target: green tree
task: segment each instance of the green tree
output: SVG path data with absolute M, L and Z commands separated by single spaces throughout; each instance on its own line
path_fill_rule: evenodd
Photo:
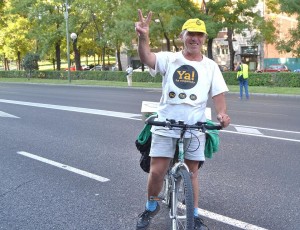
M 28 79 L 31 78 L 32 72 L 39 69 L 38 62 L 40 59 L 39 55 L 37 54 L 31 53 L 27 53 L 24 58 L 23 61 L 22 65 L 24 69 L 24 70 L 28 72 Z
M 31 53 L 27 53 L 24 58 L 23 61 L 22 65 L 24 69 L 25 70 L 30 70 L 28 71 L 37 70 L 39 69 L 38 62 L 39 60 L 40 62 L 40 58 L 38 54 Z
M 2 54 L 5 56 L 5 59 L 16 60 L 17 65 L 17 69 L 21 70 L 21 59 L 23 55 L 24 55 L 34 47 L 34 42 L 28 39 L 28 30 L 30 27 L 30 23 L 26 17 L 25 19 L 22 15 L 16 14 L 12 14 L 6 13 L 4 16 L 4 21 L 5 21 L 4 25 L 1 30 L 2 35 L 0 39 L 1 49 Z M 10 10 L 9 5 L 6 5 L 7 13 Z
M 228 38 L 232 67 L 233 63 L 234 51 L 232 45 L 233 33 L 243 33 L 244 29 L 257 31 L 252 40 L 255 44 L 261 41 L 274 41 L 272 21 L 265 21 L 260 13 L 254 10 L 258 0 L 212 0 L 208 2 L 206 8 L 202 8 L 188 0 L 112 0 L 108 1 L 88 0 L 68 0 L 71 7 L 69 11 L 69 34 L 75 32 L 78 37 L 71 45 L 71 53 L 74 57 L 77 69 L 80 65 L 81 56 L 100 56 L 103 67 L 105 63 L 105 56 L 113 55 L 116 50 L 119 67 L 121 71 L 121 62 L 120 55 L 122 48 L 126 47 L 128 53 L 136 55 L 135 47 L 132 46 L 132 41 L 137 38 L 134 29 L 134 22 L 138 20 L 137 9 L 142 9 L 145 14 L 153 10 L 153 22 L 150 27 L 151 31 L 150 35 L 151 47 L 155 49 L 160 49 L 162 39 L 166 42 L 167 50 L 171 50 L 172 44 L 177 51 L 180 45 L 178 38 L 182 25 L 186 19 L 196 17 L 205 21 L 208 33 L 208 57 L 212 58 L 212 44 L 221 28 L 228 27 Z M 42 59 L 52 59 L 53 67 L 59 70 L 61 66 L 61 59 L 66 59 L 67 48 L 66 37 L 66 22 L 64 16 L 65 9 L 64 0 L 5 0 L 5 7 L 1 7 L 0 1 L 0 53 L 2 58 L 20 60 L 22 56 L 29 51 L 39 53 Z M 269 9 L 276 10 L 276 4 L 279 0 L 266 0 Z M 23 29 L 20 24 L 25 25 Z
M 233 41 L 234 33 L 238 33 L 241 34 L 245 29 L 252 30 L 253 26 L 253 18 L 260 17 L 254 9 L 259 1 L 257 0 L 237 0 L 233 1 L 229 0 L 222 0 L 218 1 L 212 1 L 208 2 L 207 6 L 209 9 L 210 15 L 213 15 L 213 19 L 216 23 L 218 25 L 222 26 L 223 28 L 227 28 L 227 39 L 229 48 L 230 60 L 230 69 L 234 71 L 234 63 L 235 51 L 233 48 Z
M 3 63 L 3 64 L 5 71 L 7 68 L 7 63 L 3 49 L 4 45 L 4 38 L 3 33 L 0 33 L 0 59 Z M 5 27 L 4 12 L 4 1 L 2 0 L 0 2 L 0 31 L 3 31 L 1 30 Z
M 52 60 L 53 68 L 59 70 L 61 69 L 61 46 L 65 38 L 65 21 L 63 15 L 65 7 L 64 4 L 58 1 L 49 1 L 38 0 L 30 2 L 31 6 L 28 13 L 28 17 L 32 23 L 32 28 L 29 33 L 30 38 L 36 40 L 37 44 L 35 52 L 38 52 L 43 59 L 48 59 Z
M 53 65 L 55 70 L 55 64 L 57 64 L 56 68 L 60 71 L 61 60 L 60 56 L 62 39 L 63 37 L 63 28 L 62 26 L 64 21 L 63 14 L 63 3 L 58 0 L 50 0 L 46 1 L 42 0 L 25 0 L 21 1 L 17 0 L 10 0 L 7 2 L 11 2 L 11 8 L 10 12 L 20 15 L 27 19 L 30 23 L 27 29 L 27 39 L 33 41 L 34 41 L 35 45 L 29 49 L 33 52 L 38 52 L 43 59 L 49 58 L 53 60 Z
M 295 15 L 297 18 L 298 22 L 296 27 L 290 30 L 290 33 L 291 37 L 287 40 L 281 40 L 277 41 L 277 47 L 280 51 L 287 52 L 292 52 L 295 56 L 300 57 L 300 42 L 299 37 L 300 39 L 300 4 L 299 0 L 279 0 L 281 6 L 281 10 L 286 13 L 290 15 Z

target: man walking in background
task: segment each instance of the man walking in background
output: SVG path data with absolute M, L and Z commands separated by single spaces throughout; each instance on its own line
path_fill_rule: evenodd
M 243 98 L 243 89 L 245 89 L 245 92 L 246 100 L 249 100 L 248 83 L 248 75 L 249 77 L 248 69 L 249 69 L 248 65 L 242 62 L 238 64 L 236 68 L 237 74 L 237 78 L 239 82 L 240 90 L 240 100 L 244 99 Z
M 129 65 L 126 70 L 128 86 L 132 86 L 132 79 L 133 67 L 130 65 Z

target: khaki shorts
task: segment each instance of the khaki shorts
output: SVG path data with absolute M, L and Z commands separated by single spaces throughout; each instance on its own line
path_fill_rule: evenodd
M 148 154 L 152 157 L 164 157 L 173 158 L 176 149 L 176 145 L 179 138 L 175 138 L 163 136 L 155 134 L 152 133 L 152 138 L 150 154 Z M 193 136 L 192 138 L 185 138 L 184 141 L 185 159 L 197 161 L 204 161 L 205 159 L 204 153 L 205 143 L 205 135 L 202 135 L 198 137 Z

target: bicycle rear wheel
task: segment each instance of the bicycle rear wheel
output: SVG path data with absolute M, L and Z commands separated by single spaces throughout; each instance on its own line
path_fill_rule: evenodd
M 172 224 L 172 230 L 189 230 L 194 229 L 194 206 L 193 189 L 190 174 L 185 168 L 180 168 L 175 176 L 175 192 L 172 197 L 175 198 L 172 203 L 171 212 L 173 217 Z

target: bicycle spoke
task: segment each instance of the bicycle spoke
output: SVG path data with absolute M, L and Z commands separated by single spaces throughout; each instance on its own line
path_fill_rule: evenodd
M 189 173 L 184 169 L 180 169 L 178 173 L 178 176 L 175 183 L 175 191 L 176 193 L 175 198 L 176 196 L 175 202 L 176 202 L 175 206 L 175 210 L 173 210 L 177 230 L 182 230 L 193 229 L 193 209 L 194 211 L 193 204 L 193 194 L 192 185 Z

